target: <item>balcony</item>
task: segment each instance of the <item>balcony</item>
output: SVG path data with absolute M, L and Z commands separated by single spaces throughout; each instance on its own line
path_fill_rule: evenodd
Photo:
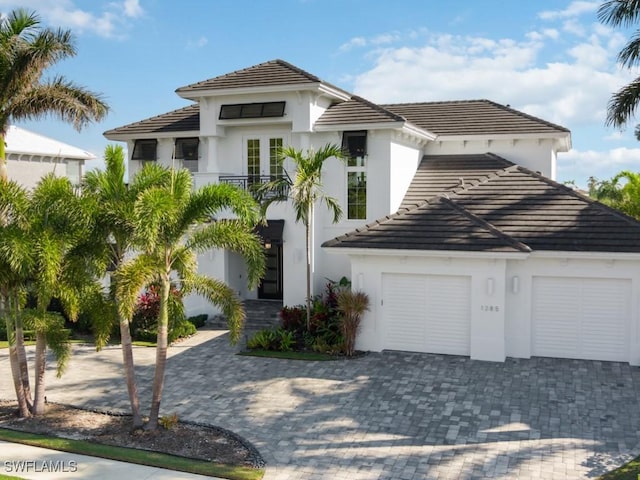
M 270 176 L 266 176 L 246 175 L 242 176 L 236 175 L 221 175 L 219 178 L 219 183 L 234 185 L 252 194 L 256 200 L 265 200 L 277 197 L 287 197 L 289 190 L 288 186 L 284 185 L 277 190 L 266 193 L 258 194 L 259 187 L 274 180 L 278 177 Z

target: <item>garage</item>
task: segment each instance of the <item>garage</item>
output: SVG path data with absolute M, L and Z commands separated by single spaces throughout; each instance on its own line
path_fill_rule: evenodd
M 470 355 L 470 277 L 462 276 L 395 274 L 385 272 L 382 276 L 383 294 L 382 344 L 384 349 L 462 355 Z
M 629 361 L 629 329 L 631 314 L 631 280 L 622 279 L 553 277 L 534 277 L 532 287 L 532 354 L 538 356 L 615 361 Z

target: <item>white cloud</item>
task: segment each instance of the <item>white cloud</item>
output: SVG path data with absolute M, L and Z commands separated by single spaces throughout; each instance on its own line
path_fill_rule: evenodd
M 593 150 L 581 151 L 573 149 L 568 152 L 559 154 L 558 157 L 558 177 L 560 181 L 575 180 L 578 186 L 586 187 L 588 178 L 592 176 L 600 180 L 609 179 L 622 170 L 628 170 L 640 172 L 640 148 L 630 148 L 622 147 L 606 151 L 597 151 Z
M 139 17 L 143 15 L 144 11 L 140 5 L 138 0 L 125 0 L 123 4 L 124 12 L 126 16 L 134 18 Z
M 187 49 L 192 49 L 201 48 L 207 45 L 208 44 L 208 40 L 206 37 L 202 36 L 195 40 L 189 40 L 187 44 Z
M 339 50 L 343 52 L 348 51 L 354 48 L 362 47 L 366 46 L 368 42 L 367 41 L 364 37 L 356 37 L 351 39 L 347 42 L 343 44 L 339 47 Z
M 560 44 L 553 33 L 528 35 L 522 40 L 455 36 L 447 34 L 429 35 L 421 46 L 378 49 L 371 51 L 375 62 L 371 69 L 355 77 L 353 90 L 364 97 L 379 103 L 488 98 L 560 124 L 575 127 L 594 122 L 603 124 L 607 102 L 611 94 L 631 79 L 631 72 L 618 69 L 610 45 L 619 41 L 618 35 L 609 30 L 593 30 L 584 39 L 563 35 Z M 542 56 L 550 47 L 554 52 L 554 62 L 543 63 Z M 558 44 L 566 45 L 564 52 L 558 49 Z
M 567 9 L 555 11 L 544 11 L 538 14 L 539 18 L 546 20 L 551 20 L 575 17 L 588 13 L 595 12 L 600 5 L 600 1 L 588 1 L 578 0 L 570 3 Z
M 53 3 L 49 0 L 23 0 L 19 2 L 12 0 L 0 0 L 0 6 L 10 8 L 25 8 L 36 11 L 46 22 L 56 27 L 69 28 L 75 33 L 93 33 L 106 38 L 122 38 L 126 29 L 126 19 L 140 17 L 144 12 L 138 0 L 125 0 L 109 3 L 101 10 L 76 7 L 76 0 L 57 0 Z

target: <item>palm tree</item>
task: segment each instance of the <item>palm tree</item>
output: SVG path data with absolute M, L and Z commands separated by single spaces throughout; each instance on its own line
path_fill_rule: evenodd
M 170 179 L 170 172 L 155 164 L 147 164 L 133 179 L 129 186 L 125 181 L 125 160 L 122 146 L 108 145 L 105 150 L 105 170 L 96 170 L 88 172 L 84 179 L 83 195 L 95 201 L 97 221 L 93 239 L 95 245 L 103 245 L 107 258 L 107 264 L 116 270 L 123 262 L 126 254 L 133 249 L 135 225 L 134 206 L 138 195 L 147 188 L 168 183 Z M 142 426 L 142 416 L 140 411 L 138 391 L 135 378 L 133 352 L 129 318 L 118 313 L 115 283 L 117 277 L 114 278 L 110 294 L 111 301 L 115 306 L 112 311 L 115 320 L 119 325 L 125 379 L 131 407 L 133 424 L 134 429 Z
M 139 251 L 137 256 L 122 263 L 116 273 L 116 289 L 121 317 L 131 318 L 139 292 L 146 286 L 159 285 L 160 296 L 156 356 L 151 407 L 147 429 L 157 429 L 167 356 L 170 293 L 172 281 L 180 283 L 181 294 L 197 293 L 221 308 L 228 320 L 231 343 L 237 342 L 244 319 L 242 304 L 232 289 L 223 282 L 197 273 L 197 254 L 213 248 L 221 248 L 236 251 L 243 255 L 247 264 L 249 284 L 253 286 L 260 280 L 265 268 L 264 252 L 260 240 L 252 230 L 259 218 L 259 207 L 249 194 L 233 186 L 221 184 L 207 185 L 193 192 L 191 175 L 188 171 L 170 169 L 171 180 L 168 185 L 153 186 L 140 192 L 135 204 L 135 245 Z M 228 209 L 235 214 L 235 219 L 215 220 L 213 216 Z
M 307 329 L 310 329 L 311 317 L 311 274 L 312 254 L 311 227 L 313 223 L 315 204 L 323 201 L 333 216 L 333 223 L 337 223 L 343 215 L 338 200 L 325 194 L 322 188 L 322 169 L 325 161 L 332 157 L 344 160 L 345 156 L 343 149 L 334 144 L 328 144 L 316 151 L 310 149 L 304 152 L 290 146 L 283 149 L 280 153 L 278 160 L 283 172 L 283 176 L 261 186 L 259 192 L 264 199 L 263 206 L 264 213 L 272 203 L 291 200 L 296 216 L 296 222 L 302 222 L 305 228 L 306 248 L 306 297 Z M 290 175 L 283 166 L 286 158 L 291 158 L 295 165 L 296 171 L 294 176 Z
M 629 171 L 623 171 L 614 176 L 611 180 L 595 181 L 589 191 L 590 196 L 610 206 L 619 210 L 628 215 L 640 220 L 640 173 L 636 173 Z
M 98 95 L 60 76 L 44 81 L 42 77 L 46 69 L 63 59 L 74 56 L 76 52 L 70 31 L 42 28 L 39 17 L 34 13 L 20 8 L 11 12 L 5 17 L 0 17 L 0 179 L 6 182 L 7 176 L 5 144 L 4 140 L 10 121 L 40 118 L 50 113 L 66 122 L 70 122 L 79 130 L 89 122 L 101 120 L 108 113 L 108 106 Z
M 99 295 L 100 287 L 96 279 L 99 272 L 98 264 L 86 248 L 86 239 L 91 229 L 91 218 L 85 204 L 75 193 L 69 180 L 50 175 L 43 178 L 31 195 L 21 194 L 14 182 L 0 182 L 0 198 L 7 199 L 13 196 L 15 202 L 12 209 L 5 208 L 9 203 L 3 201 L 4 226 L 1 231 L 0 264 L 2 271 L 2 291 L 11 311 L 5 318 L 9 332 L 10 350 L 14 346 L 16 353 L 11 356 L 13 377 L 21 413 L 26 416 L 30 413 L 35 415 L 44 413 L 46 350 L 51 348 L 58 361 L 57 375 L 62 375 L 70 352 L 62 317 L 46 312 L 51 300 L 57 297 L 71 320 L 75 320 L 85 301 Z M 35 382 L 34 398 L 31 403 L 28 372 L 22 332 L 24 320 L 36 334 Z M 35 308 L 28 312 L 21 312 L 28 292 L 35 300 Z M 26 197 L 27 203 L 21 206 Z
M 622 88 L 612 96 L 608 104 L 606 124 L 618 128 L 623 127 L 633 115 L 640 101 L 640 77 L 636 77 L 632 82 Z M 598 9 L 598 18 L 602 23 L 616 27 L 629 27 L 637 24 L 640 19 L 640 3 L 636 0 L 607 0 Z M 618 54 L 619 63 L 630 69 L 640 64 L 640 35 L 636 32 Z

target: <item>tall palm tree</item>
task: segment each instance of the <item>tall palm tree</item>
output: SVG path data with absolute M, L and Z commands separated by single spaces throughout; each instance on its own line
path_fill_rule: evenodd
M 613 94 L 608 104 L 606 123 L 617 128 L 623 127 L 634 114 L 640 102 L 640 75 L 630 83 Z M 616 27 L 629 27 L 637 24 L 640 20 L 640 3 L 636 0 L 607 0 L 598 9 L 598 18 L 602 23 Z M 618 62 L 629 69 L 640 65 L 640 33 L 637 29 L 636 32 L 618 54 Z
M 221 308 L 228 320 L 231 343 L 237 342 L 244 319 L 244 309 L 234 290 L 221 281 L 198 274 L 196 255 L 212 248 L 221 248 L 239 252 L 244 256 L 248 269 L 249 285 L 255 285 L 263 274 L 265 267 L 264 253 L 260 240 L 252 231 L 259 218 L 259 207 L 249 194 L 233 186 L 220 184 L 208 185 L 193 192 L 191 175 L 188 171 L 170 169 L 171 180 L 168 185 L 155 186 L 141 191 L 135 203 L 134 213 L 136 225 L 135 244 L 139 252 L 134 258 L 125 261 L 116 272 L 120 315 L 131 319 L 139 291 L 146 286 L 159 285 L 160 297 L 155 369 L 152 392 L 152 401 L 147 429 L 157 429 L 167 356 L 170 292 L 172 281 L 179 282 L 182 294 L 197 293 Z M 222 211 L 231 211 L 236 219 L 215 220 L 214 216 Z
M 105 170 L 94 170 L 87 173 L 84 180 L 83 196 L 95 199 L 97 221 L 94 236 L 94 242 L 103 246 L 110 266 L 116 270 L 123 263 L 126 254 L 132 251 L 134 242 L 135 222 L 134 208 L 137 197 L 147 188 L 169 183 L 171 176 L 170 172 L 155 164 L 147 164 L 132 180 L 131 185 L 125 182 L 125 160 L 122 146 L 108 145 L 105 150 Z M 116 290 L 117 277 L 114 276 L 110 297 L 115 306 L 114 311 L 115 320 L 119 325 L 125 377 L 131 408 L 134 428 L 142 426 L 142 422 L 137 385 L 135 378 L 130 322 L 130 318 L 118 313 Z
M 85 204 L 76 194 L 68 179 L 50 175 L 43 178 L 34 190 L 26 196 L 27 204 L 22 208 L 22 199 L 14 182 L 0 182 L 4 221 L 3 227 L 0 231 L 0 264 L 3 295 L 10 310 L 5 319 L 9 333 L 10 351 L 15 348 L 16 354 L 10 356 L 13 377 L 21 413 L 26 416 L 31 413 L 35 415 L 44 413 L 46 350 L 51 348 L 58 361 L 58 375 L 62 374 L 70 352 L 61 316 L 50 314 L 47 309 L 52 299 L 58 298 L 70 319 L 75 320 L 85 301 L 99 295 L 100 287 L 96 280 L 99 269 L 98 264 L 86 249 L 86 239 L 91 229 L 91 218 Z M 29 378 L 22 332 L 22 319 L 36 332 L 35 387 L 32 403 L 30 397 Z M 35 308 L 26 316 L 21 312 L 28 292 L 35 300 Z M 9 210 L 4 200 L 13 194 L 15 202 L 13 208 Z
M 60 76 L 45 80 L 41 79 L 45 70 L 59 61 L 77 54 L 70 30 L 42 28 L 39 17 L 35 13 L 22 9 L 11 11 L 6 17 L 0 17 L 0 180 L 6 181 L 7 177 L 5 142 L 6 132 L 11 121 L 41 118 L 49 113 L 67 122 L 71 123 L 79 130 L 88 123 L 102 119 L 108 113 L 108 106 L 98 95 Z
M 283 172 L 283 176 L 263 185 L 260 189 L 261 196 L 266 199 L 263 203 L 263 213 L 273 202 L 291 201 L 296 215 L 296 222 L 302 222 L 305 228 L 306 248 L 306 297 L 307 329 L 310 329 L 311 317 L 311 298 L 312 294 L 311 283 L 312 248 L 311 233 L 311 227 L 313 223 L 315 204 L 323 201 L 329 209 L 333 216 L 333 223 L 337 223 L 342 216 L 342 211 L 337 199 L 325 194 L 322 187 L 322 169 L 325 161 L 333 157 L 344 160 L 345 154 L 342 148 L 334 144 L 328 144 L 316 151 L 311 149 L 304 151 L 289 146 L 284 148 L 279 155 L 278 160 Z M 293 176 L 288 173 L 284 167 L 284 163 L 287 158 L 291 159 L 295 165 L 296 171 Z
M 605 180 L 594 183 L 589 192 L 590 196 L 610 206 L 619 210 L 628 215 L 640 220 L 640 173 L 628 171 L 622 171 L 615 176 L 610 180 Z

